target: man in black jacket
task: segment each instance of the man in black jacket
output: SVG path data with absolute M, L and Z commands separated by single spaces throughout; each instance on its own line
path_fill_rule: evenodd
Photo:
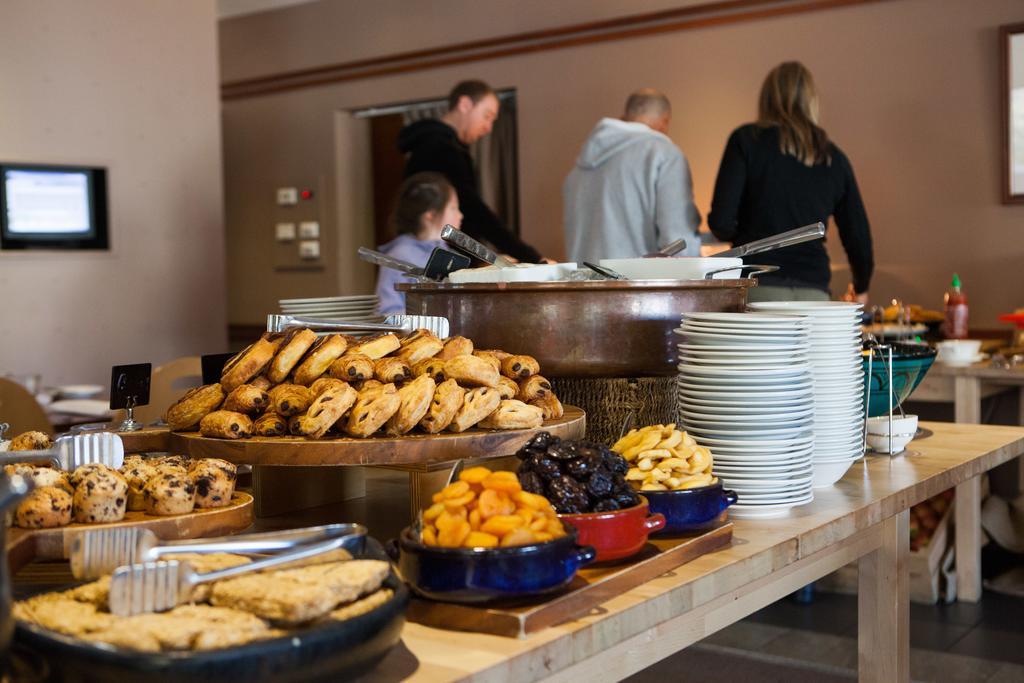
M 481 81 L 464 81 L 455 86 L 448 98 L 449 111 L 439 119 L 428 119 L 415 122 L 402 129 L 398 139 L 398 149 L 407 155 L 404 177 L 423 171 L 438 172 L 447 177 L 457 192 L 460 209 L 464 216 L 462 228 L 469 236 L 490 243 L 497 251 L 524 262 L 539 262 L 543 259 L 538 252 L 507 229 L 499 218 L 482 200 L 468 146 L 490 133 L 498 114 L 499 102 L 492 88 Z

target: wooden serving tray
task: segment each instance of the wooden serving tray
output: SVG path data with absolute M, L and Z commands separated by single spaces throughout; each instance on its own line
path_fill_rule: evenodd
M 509 637 L 522 637 L 576 617 L 620 594 L 697 558 L 731 544 L 733 525 L 727 522 L 698 536 L 658 539 L 651 539 L 641 552 L 623 563 L 598 565 L 581 569 L 564 592 L 514 604 L 470 605 L 438 602 L 421 598 L 413 598 L 407 616 L 410 621 L 437 628 L 480 632 Z
M 13 527 L 7 529 L 6 546 L 9 567 L 12 574 L 33 560 L 55 560 L 68 559 L 71 541 L 78 532 L 98 528 L 141 527 L 151 530 L 162 540 L 174 540 L 218 536 L 244 530 L 253 523 L 253 497 L 248 493 L 236 491 L 230 504 L 226 507 L 198 510 L 187 514 L 171 516 L 155 516 L 137 511 L 128 511 L 122 521 L 108 524 L 87 524 L 73 523 L 64 527 L 44 529 L 24 529 Z
M 169 451 L 197 458 L 212 457 L 224 459 L 238 464 L 300 466 L 341 465 L 392 465 L 443 462 L 494 455 L 510 456 L 538 432 L 546 431 L 565 439 L 582 439 L 585 429 L 585 414 L 581 409 L 565 405 L 563 418 L 546 421 L 540 428 L 513 430 L 490 430 L 474 429 L 460 433 L 446 432 L 434 435 L 411 433 L 400 437 L 342 438 L 311 440 L 298 437 L 254 437 L 246 439 L 231 440 L 203 437 L 197 432 L 170 432 L 166 429 L 150 429 L 119 434 L 123 440 L 125 452 Z

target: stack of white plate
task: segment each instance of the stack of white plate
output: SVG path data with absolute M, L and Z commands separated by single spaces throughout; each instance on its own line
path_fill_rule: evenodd
M 374 295 L 358 295 L 301 299 L 286 299 L 278 301 L 282 314 L 321 319 L 334 319 L 355 322 L 378 322 L 382 319 L 377 312 L 378 297 Z
M 841 302 L 761 302 L 748 304 L 751 311 L 806 315 L 810 323 L 810 362 L 814 379 L 815 415 L 814 468 L 814 488 L 830 486 L 840 479 L 856 460 L 863 456 L 864 392 L 861 345 L 861 304 Z
M 686 313 L 676 333 L 682 339 L 678 346 L 677 408 L 680 424 L 698 443 L 709 448 L 713 456 L 713 471 L 728 489 L 735 490 L 740 501 L 730 508 L 730 514 L 739 518 L 783 516 L 792 507 L 811 502 L 814 407 L 813 384 L 808 361 L 808 323 L 803 317 L 749 313 Z

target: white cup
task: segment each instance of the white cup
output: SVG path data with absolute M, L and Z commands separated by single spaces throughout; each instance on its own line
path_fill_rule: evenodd
M 981 340 L 946 340 L 937 343 L 938 354 L 937 359 L 941 361 L 958 362 L 965 362 L 974 360 L 977 356 L 980 350 L 982 344 Z

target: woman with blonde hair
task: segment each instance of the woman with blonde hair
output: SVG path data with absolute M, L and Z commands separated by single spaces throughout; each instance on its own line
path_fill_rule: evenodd
M 799 62 L 785 62 L 774 68 L 765 79 L 760 93 L 757 122 L 736 128 L 728 140 L 717 177 L 708 222 L 714 236 L 738 246 L 808 224 L 834 218 L 852 273 L 852 286 L 857 299 L 865 303 L 874 264 L 869 224 L 850 162 L 818 123 L 818 97 L 810 71 Z M 785 300 L 828 300 L 831 275 L 828 254 L 822 241 L 813 241 L 758 255 L 757 262 L 780 266 L 777 272 L 759 277 L 761 285 L 748 291 L 750 301 Z

